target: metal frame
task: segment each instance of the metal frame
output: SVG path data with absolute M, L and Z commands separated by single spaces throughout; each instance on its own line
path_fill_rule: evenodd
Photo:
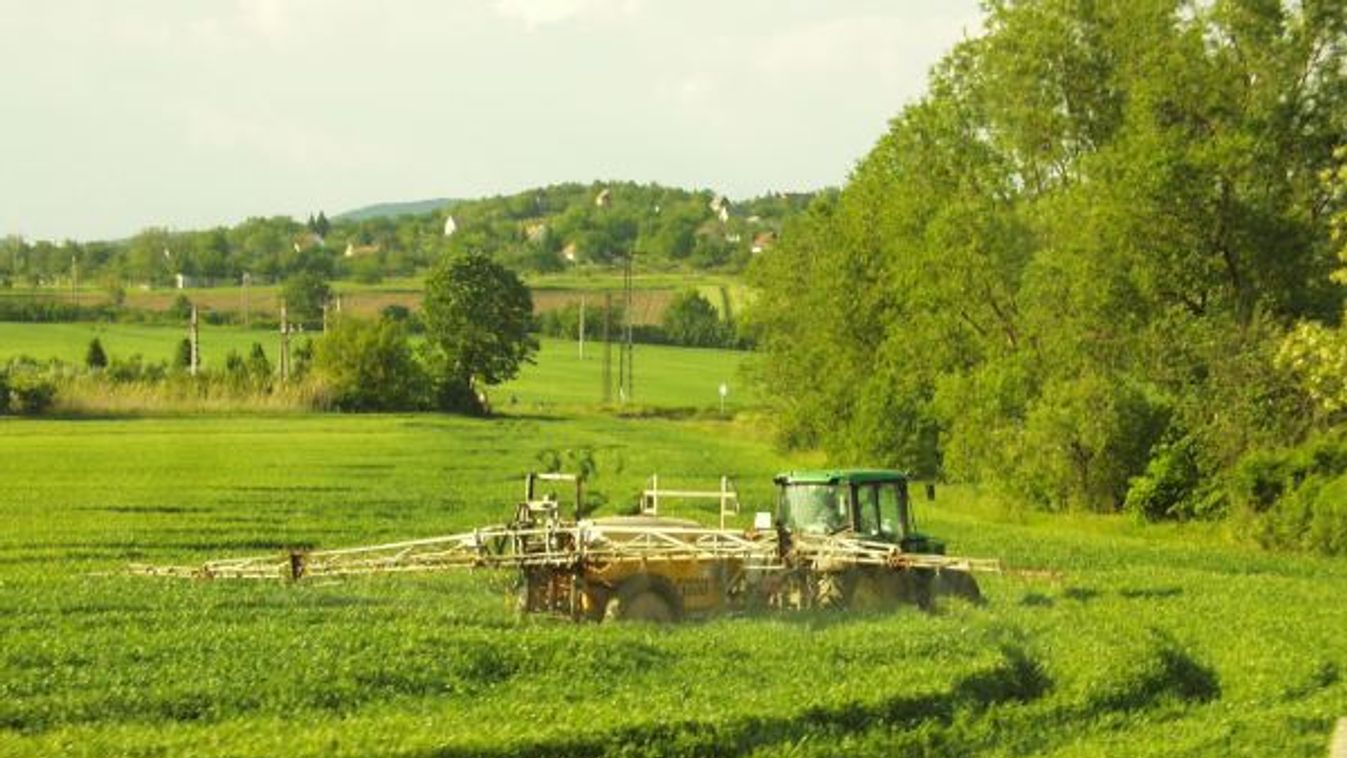
M 729 477 L 723 475 L 720 479 L 720 489 L 716 491 L 688 490 L 660 490 L 658 484 L 658 475 L 653 473 L 649 480 L 649 487 L 641 492 L 639 508 L 642 515 L 658 516 L 658 509 L 660 498 L 694 499 L 713 499 L 719 501 L 719 514 L 720 528 L 724 530 L 727 517 L 740 514 L 740 502 L 737 491 Z
M 210 561 L 200 566 L 132 566 L 133 574 L 204 579 L 262 579 L 295 581 L 377 574 L 428 572 L 473 568 L 517 569 L 530 581 L 544 584 L 545 602 L 526 605 L 526 610 L 558 611 L 577 619 L 583 617 L 581 595 L 587 590 L 585 578 L 593 572 L 624 568 L 642 571 L 652 564 L 715 562 L 734 569 L 726 579 L 726 592 L 731 595 L 743 592 L 748 574 L 775 587 L 787 587 L 802 575 L 823 576 L 861 567 L 922 571 L 1001 572 L 1001 563 L 994 560 L 905 552 L 898 545 L 858 539 L 848 533 L 829 535 L 790 534 L 782 530 L 744 530 L 689 526 L 679 523 L 619 523 L 578 519 L 583 492 L 583 478 L 570 474 L 528 474 L 525 485 L 525 500 L 517 506 L 515 522 L 449 535 L 367 546 Z M 538 481 L 573 482 L 575 487 L 577 519 L 563 522 L 555 497 L 536 498 Z M 659 497 L 719 497 L 722 519 L 728 511 L 726 503 L 738 498 L 724 477 L 721 492 L 659 490 L 656 485 L 641 496 L 651 500 L 650 514 L 655 515 Z M 787 607 L 778 597 L 769 604 Z

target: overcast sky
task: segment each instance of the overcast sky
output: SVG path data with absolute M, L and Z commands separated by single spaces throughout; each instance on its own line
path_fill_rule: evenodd
M 152 224 L 184 229 L 234 223 L 248 216 L 342 211 L 376 202 L 505 193 L 554 182 L 617 179 L 716 189 L 735 197 L 840 184 L 902 106 L 922 93 L 927 70 L 950 45 L 979 29 L 977 0 L 19 0 L 0 0 L 0 233 L 42 239 L 123 237 Z

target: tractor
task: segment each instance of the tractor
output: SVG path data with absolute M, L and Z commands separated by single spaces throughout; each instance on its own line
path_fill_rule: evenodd
M 752 531 L 709 530 L 695 522 L 652 515 L 608 517 L 585 522 L 588 559 L 560 572 L 553 567 L 523 568 L 521 610 L 560 612 L 595 620 L 606 618 L 668 621 L 685 617 L 757 608 L 805 609 L 812 608 L 886 609 L 907 602 L 929 611 L 937 595 L 950 595 L 981 603 L 980 590 L 971 572 L 1000 569 L 996 562 L 946 557 L 944 545 L 916 531 L 905 473 L 887 470 L 854 469 L 788 472 L 774 477 L 777 493 L 775 513 L 757 513 Z M 689 496 L 723 496 L 723 492 L 676 493 Z
M 879 609 L 907 603 L 930 610 L 937 595 L 956 595 L 978 603 L 981 598 L 972 571 L 1001 571 L 998 561 L 946 556 L 942 544 L 916 531 L 905 474 L 895 471 L 861 469 L 783 473 L 774 478 L 778 493 L 775 512 L 756 513 L 752 529 L 726 528 L 726 517 L 737 512 L 738 498 L 724 477 L 719 491 L 645 490 L 638 515 L 582 519 L 583 480 L 569 474 L 528 474 L 524 494 L 511 523 L 450 535 L 379 545 L 312 551 L 293 551 L 283 556 L 215 560 L 198 567 L 132 567 L 137 574 L 205 579 L 283 579 L 293 581 L 377 573 L 423 572 L 472 568 L 512 568 L 519 571 L 518 604 L 520 611 L 558 615 L 577 620 L 619 619 L 661 621 L 757 609 L 801 610 L 815 608 Z M 680 497 L 706 497 L 720 500 L 721 526 L 715 528 L 658 514 L 659 501 Z M 537 492 L 539 482 L 563 482 L 574 488 L 575 518 L 565 518 L 557 495 Z

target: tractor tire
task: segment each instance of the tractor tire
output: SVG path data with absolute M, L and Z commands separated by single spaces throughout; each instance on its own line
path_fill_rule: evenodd
M 985 602 L 981 594 L 979 586 L 975 578 L 969 572 L 956 570 L 947 570 L 939 572 L 935 579 L 935 590 L 938 595 L 949 596 L 963 599 L 975 605 L 980 605 Z
M 894 609 L 899 603 L 902 589 L 899 576 L 891 571 L 883 570 L 860 570 L 852 572 L 847 586 L 846 607 L 850 610 L 864 612 L 886 611 Z
M 682 609 L 675 588 L 665 578 L 644 574 L 639 574 L 629 578 L 621 583 L 608 601 L 604 611 L 604 620 L 637 621 L 662 624 L 679 621 L 682 615 Z
M 933 593 L 934 573 L 927 569 L 907 569 L 899 572 L 896 577 L 898 589 L 897 595 L 901 603 L 916 605 L 920 610 L 928 612 L 934 610 Z

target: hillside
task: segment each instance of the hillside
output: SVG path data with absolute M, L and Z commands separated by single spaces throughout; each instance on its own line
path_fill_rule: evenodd
M 152 227 L 122 241 L 74 242 L 30 241 L 15 237 L 0 240 L 0 289 L 69 290 L 73 269 L 82 283 L 96 283 L 110 291 L 171 287 L 182 278 L 188 287 L 238 284 L 246 272 L 254 285 L 276 282 L 303 270 L 373 285 L 387 278 L 415 276 L 446 253 L 470 250 L 485 252 L 520 272 L 553 273 L 589 264 L 607 266 L 634 255 L 640 270 L 740 271 L 756 253 L 774 246 L 787 220 L 807 208 L 815 193 L 773 194 L 733 202 L 715 192 L 627 182 L 571 183 L 530 189 L 515 194 L 469 200 L 440 199 L 375 204 L 328 219 L 320 212 L 306 223 L 287 216 L 254 217 L 234 226 L 182 231 Z
M 361 207 L 341 213 L 332 218 L 336 221 L 356 222 L 378 218 L 396 218 L 404 216 L 426 215 L 449 208 L 464 201 L 452 198 L 437 198 L 413 201 L 384 202 Z

